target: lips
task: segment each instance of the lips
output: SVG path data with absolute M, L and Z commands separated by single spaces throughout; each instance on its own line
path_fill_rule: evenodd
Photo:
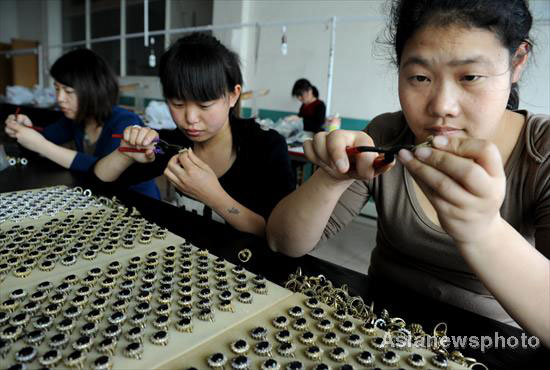
M 464 130 L 452 127 L 438 126 L 434 126 L 436 127 L 431 127 L 427 129 L 432 135 L 451 135 L 456 134 L 463 131 Z
M 199 136 L 202 134 L 202 131 L 198 130 L 192 130 L 186 129 L 185 131 L 186 135 L 194 137 Z

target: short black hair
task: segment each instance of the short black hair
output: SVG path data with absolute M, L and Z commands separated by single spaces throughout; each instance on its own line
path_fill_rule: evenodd
M 51 76 L 58 82 L 74 89 L 78 99 L 78 111 L 74 121 L 79 122 L 83 122 L 88 118 L 94 118 L 101 126 L 107 118 L 111 115 L 113 107 L 117 102 L 119 93 L 119 88 L 117 78 L 114 72 L 103 58 L 91 50 L 82 48 L 74 50 L 65 54 L 55 61 L 50 70 Z
M 212 36 L 204 33 L 192 33 L 177 40 L 161 57 L 159 67 L 159 74 L 165 99 L 175 99 L 186 101 L 204 102 L 218 99 L 233 91 L 236 85 L 243 85 L 243 80 L 238 55 L 223 45 L 219 40 Z M 238 115 L 239 101 L 232 110 L 233 114 Z
M 296 81 L 293 86 L 292 91 L 292 96 L 297 97 L 301 96 L 303 93 L 311 89 L 313 94 L 315 98 L 319 98 L 319 93 L 317 88 L 313 85 L 310 82 L 310 81 L 304 78 L 301 78 Z

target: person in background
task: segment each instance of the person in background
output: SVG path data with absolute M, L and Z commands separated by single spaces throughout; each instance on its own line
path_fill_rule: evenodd
M 302 104 L 300 107 L 299 112 L 297 116 L 291 116 L 288 118 L 297 118 L 299 117 L 303 119 L 304 127 L 304 131 L 309 131 L 315 133 L 323 131 L 326 117 L 326 107 L 323 101 L 319 99 L 318 89 L 314 86 L 306 79 L 303 78 L 296 81 L 292 89 L 292 96 L 296 97 Z
M 427 296 L 512 325 L 519 325 L 529 333 L 538 336 L 544 345 L 550 345 L 550 116 L 518 109 L 518 82 L 527 62 L 532 45 L 529 35 L 533 19 L 525 0 L 394 0 L 390 27 L 398 74 L 401 111 L 379 115 L 362 131 L 336 131 L 318 134 L 304 145 L 306 157 L 320 167 L 308 181 L 278 204 L 268 221 L 267 236 L 272 249 L 291 256 L 300 256 L 312 250 L 321 239 L 332 237 L 356 216 L 370 197 L 374 198 L 378 214 L 376 246 L 372 253 L 369 271 L 369 287 L 384 286 L 378 292 L 393 301 L 404 295 L 410 304 Z M 434 136 L 431 146 L 399 151 L 398 160 L 381 167 L 375 153 L 358 153 L 351 162 L 346 147 L 412 145 L 425 142 Z
M 57 103 L 65 116 L 58 121 L 45 127 L 42 133 L 32 129 L 33 125 L 28 116 L 21 114 L 8 116 L 5 122 L 5 132 L 24 147 L 41 155 L 64 167 L 75 171 L 86 172 L 90 170 L 98 159 L 107 155 L 118 147 L 120 139 L 111 138 L 113 134 L 122 134 L 125 128 L 132 126 L 142 127 L 143 123 L 139 116 L 116 105 L 119 89 L 116 76 L 104 59 L 90 49 L 78 49 L 62 55 L 51 67 L 50 73 L 54 80 Z M 130 189 L 160 200 L 160 193 L 153 179 L 134 185 Z M 61 145 L 73 141 L 77 150 L 69 149 Z
M 178 193 L 178 205 L 205 217 L 221 222 L 227 222 L 237 230 L 263 236 L 267 218 L 276 204 L 296 187 L 285 139 L 274 130 L 264 131 L 253 119 L 242 119 L 238 117 L 238 107 L 243 82 L 238 55 L 228 49 L 214 37 L 200 33 L 194 33 L 179 39 L 161 57 L 159 71 L 163 91 L 172 117 L 178 129 L 164 134 L 160 139 L 189 149 L 180 151 L 168 151 L 163 154 L 154 153 L 154 144 L 160 134 L 149 128 L 127 127 L 120 148 L 146 149 L 144 153 L 115 151 L 97 162 L 93 171 L 101 181 L 127 184 L 142 181 L 164 174 L 175 187 Z

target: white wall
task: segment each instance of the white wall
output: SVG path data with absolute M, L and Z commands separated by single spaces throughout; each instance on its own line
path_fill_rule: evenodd
M 336 38 L 332 113 L 337 112 L 346 117 L 369 119 L 380 113 L 399 109 L 396 70 L 389 62 L 390 50 L 375 40 L 382 35 L 386 25 L 385 1 L 376 0 L 366 1 L 336 1 L 328 0 L 317 2 L 306 0 L 288 1 L 250 1 L 248 20 L 262 22 L 306 19 L 318 17 L 375 16 L 377 20 L 361 23 L 338 23 L 336 27 Z M 287 28 L 288 56 L 282 56 L 280 51 L 282 28 L 262 28 L 257 66 L 255 62 L 255 32 L 251 32 L 248 40 L 249 54 L 242 55 L 246 80 L 249 88 L 258 89 L 269 88 L 271 94 L 258 100 L 258 105 L 262 108 L 290 111 L 297 111 L 300 103 L 290 97 L 290 91 L 293 83 L 297 78 L 306 77 L 319 88 L 321 99 L 326 98 L 330 35 L 330 28 L 326 25 L 295 25 L 289 24 Z M 550 0 L 536 0 L 529 2 L 535 19 L 532 36 L 536 43 L 535 54 L 520 84 L 521 107 L 535 112 L 550 113 Z
M 370 118 L 381 112 L 399 109 L 397 94 L 396 71 L 388 61 L 389 52 L 374 41 L 385 28 L 386 18 L 383 9 L 384 0 L 359 1 L 355 0 L 325 0 L 321 1 L 303 0 L 284 1 L 268 0 L 214 0 L 213 24 L 218 25 L 258 22 L 286 21 L 328 17 L 375 16 L 377 20 L 360 23 L 338 23 L 336 27 L 336 39 L 332 112 L 339 112 L 342 116 L 361 119 Z M 257 63 L 256 58 L 256 29 L 251 27 L 230 31 L 216 31 L 215 35 L 241 55 L 246 90 L 267 88 L 271 90 L 269 95 L 258 99 L 257 103 L 260 108 L 289 111 L 296 111 L 300 104 L 289 95 L 292 85 L 297 78 L 306 77 L 318 87 L 322 99 L 326 99 L 330 27 L 324 24 L 294 25 L 287 26 L 288 55 L 283 57 L 280 51 L 281 27 L 265 27 L 261 29 Z M 61 40 L 61 0 L 56 0 L 0 0 L 0 42 L 10 42 L 11 38 L 28 38 L 56 44 Z M 530 4 L 536 19 L 532 34 L 536 44 L 534 54 L 520 84 L 521 107 L 537 112 L 550 113 L 550 0 L 531 0 Z M 148 87 L 142 93 L 147 97 L 162 98 L 158 79 L 151 77 L 126 77 L 122 83 L 139 81 Z M 53 49 L 50 53 L 50 63 L 45 63 L 45 69 L 60 52 Z
M 520 108 L 526 109 L 538 113 L 543 113 L 550 114 L 550 0 L 542 0 L 540 1 L 531 1 L 530 4 L 535 20 L 531 35 L 535 43 L 534 49 L 528 67 L 523 75 L 519 85 L 520 87 Z
M 371 21 L 356 23 L 337 22 L 333 85 L 332 113 L 337 112 L 346 117 L 359 118 L 370 118 L 378 112 L 398 109 L 395 72 L 385 59 L 375 58 L 373 52 L 376 39 L 384 28 L 385 18 L 382 13 L 383 1 L 336 1 L 328 0 L 314 3 L 306 0 L 298 0 L 290 2 L 253 1 L 250 8 L 250 20 L 263 22 L 308 19 L 309 18 L 368 16 L 377 18 Z M 289 22 L 287 29 L 288 55 L 282 56 L 281 49 L 282 26 L 261 28 L 260 45 L 258 55 L 258 66 L 255 65 L 254 33 L 248 42 L 250 49 L 244 59 L 246 82 L 254 89 L 270 88 L 270 95 L 258 100 L 258 105 L 262 108 L 290 111 L 297 111 L 300 103 L 291 97 L 291 89 L 295 80 L 302 77 L 309 79 L 319 90 L 321 99 L 326 99 L 331 29 L 329 23 L 317 24 L 293 25 Z

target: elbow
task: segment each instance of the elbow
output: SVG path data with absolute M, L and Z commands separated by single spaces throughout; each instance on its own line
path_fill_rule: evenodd
M 270 229 L 268 224 L 266 235 L 267 242 L 269 247 L 273 252 L 280 253 L 289 257 L 295 257 L 293 258 L 301 257 L 307 253 L 307 250 L 304 249 L 297 245 L 295 245 L 288 239 L 290 238 L 278 234 Z

